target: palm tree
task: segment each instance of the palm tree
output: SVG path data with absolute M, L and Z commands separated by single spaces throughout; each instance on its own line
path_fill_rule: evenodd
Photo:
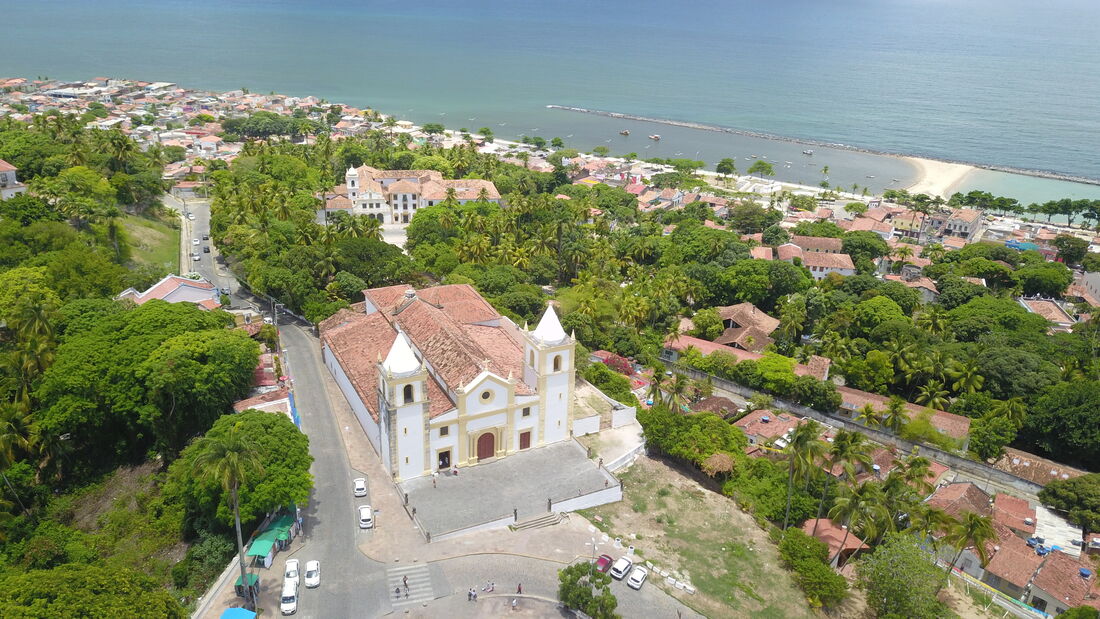
M 226 436 L 206 436 L 195 442 L 198 454 L 193 463 L 193 474 L 201 478 L 214 481 L 229 493 L 233 511 L 238 548 L 239 564 L 242 582 L 250 593 L 249 604 L 254 611 L 256 605 L 256 601 L 249 586 L 240 521 L 238 492 L 242 484 L 246 483 L 263 475 L 263 468 L 258 451 L 252 442 L 235 425 Z
M 959 363 L 955 367 L 949 374 L 954 381 L 952 384 L 953 389 L 958 393 L 973 393 L 981 389 L 984 383 L 984 377 L 979 374 L 977 366 L 973 361 L 965 363 Z
M 995 416 L 1002 416 L 1006 417 L 1018 427 L 1022 427 L 1027 418 L 1027 406 L 1022 396 L 1018 396 L 1007 400 L 997 401 L 992 408 L 990 412 Z
M 666 402 L 669 408 L 678 412 L 683 412 L 689 397 L 691 385 L 691 380 L 681 374 L 675 374 L 671 381 L 666 387 L 667 395 Z
M 920 313 L 917 318 L 917 326 L 934 335 L 938 335 L 943 333 L 947 330 L 948 322 L 946 311 L 942 306 L 935 305 Z
M 829 449 L 826 459 L 826 472 L 825 483 L 819 503 L 815 524 L 812 535 L 816 533 L 817 527 L 822 516 L 830 483 L 834 475 L 846 474 L 848 478 L 853 478 L 855 474 L 855 465 L 860 464 L 866 467 L 871 467 L 871 459 L 869 453 L 869 445 L 862 433 L 842 429 L 837 432 Z
M 944 541 L 959 549 L 953 561 L 946 568 L 944 585 L 949 580 L 951 571 L 957 563 L 964 549 L 973 546 L 983 568 L 987 565 L 990 558 L 987 546 L 987 542 L 996 538 L 996 533 L 992 526 L 991 519 L 986 516 L 981 516 L 972 512 L 965 512 L 962 517 L 949 530 Z
M 938 553 L 939 538 L 936 536 L 942 532 L 949 531 L 957 522 L 954 518 L 942 509 L 930 506 L 922 502 L 914 505 L 908 512 L 909 522 L 908 532 L 920 534 L 923 540 L 931 540 L 933 551 Z
M 24 512 L 27 508 L 6 476 L 7 469 L 15 463 L 19 454 L 28 452 L 31 448 L 34 431 L 30 415 L 22 404 L 12 403 L 2 403 L 0 407 L 0 475 Z
M 836 554 L 830 559 L 829 564 L 838 561 L 853 527 L 860 527 L 873 522 L 890 518 L 885 508 L 885 499 L 880 483 L 869 480 L 855 486 L 849 485 L 843 486 L 841 491 L 829 513 L 830 518 L 834 521 L 843 520 L 846 526 L 844 537 Z
M 941 382 L 936 380 L 931 380 L 921 387 L 916 399 L 917 403 L 922 404 L 930 408 L 938 410 L 942 410 L 947 406 L 949 393 Z
M 892 396 L 881 416 L 881 422 L 883 427 L 898 435 L 908 422 L 908 413 L 906 403 L 903 399 L 897 396 Z
M 882 422 L 882 415 L 879 411 L 875 409 L 873 404 L 868 403 L 858 410 L 857 420 L 870 428 L 878 427 Z
M 793 483 L 796 468 L 805 467 L 820 454 L 821 448 L 824 444 L 820 439 L 822 428 L 818 423 L 812 420 L 808 420 L 797 426 L 791 436 L 786 449 L 789 467 L 788 478 L 788 488 L 783 528 L 784 530 L 788 527 L 793 491 Z

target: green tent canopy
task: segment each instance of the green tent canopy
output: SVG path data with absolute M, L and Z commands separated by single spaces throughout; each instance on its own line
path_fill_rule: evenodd
M 250 586 L 256 586 L 259 580 L 258 574 L 254 573 L 248 573 L 247 575 Z M 242 587 L 242 577 L 238 576 L 235 583 L 235 587 Z

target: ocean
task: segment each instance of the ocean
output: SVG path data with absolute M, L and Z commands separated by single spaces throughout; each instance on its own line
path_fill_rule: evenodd
M 240 88 L 319 97 L 376 109 L 418 122 L 441 122 L 450 128 L 491 127 L 500 137 L 555 136 L 584 151 L 605 144 L 613 153 L 701 159 L 711 167 L 722 157 L 736 157 L 743 171 L 755 156 L 774 161 L 778 179 L 816 184 L 827 174 L 833 185 L 869 187 L 874 191 L 911 184 L 916 170 L 900 158 L 814 146 L 814 157 L 803 156 L 801 144 L 547 109 L 552 104 L 701 123 L 886 152 L 1053 172 L 1100 180 L 1100 50 L 1100 3 L 1088 0 L 829 0 L 655 2 L 651 0 L 516 2 L 486 0 L 397 2 L 373 0 L 38 0 L 7 4 L 0 13 L 0 75 L 78 79 L 101 75 L 175 82 L 187 87 L 221 90 Z M 1100 187 L 981 170 L 959 185 L 1035 201 L 1065 197 L 1100 197 Z M 660 143 L 645 138 L 659 132 Z

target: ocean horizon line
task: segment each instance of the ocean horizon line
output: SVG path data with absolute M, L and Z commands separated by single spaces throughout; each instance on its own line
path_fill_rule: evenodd
M 829 148 L 882 156 L 902 158 L 916 158 L 952 164 L 965 165 L 980 169 L 1076 183 L 1100 186 L 1100 178 L 1084 177 L 1051 170 L 1030 169 L 1004 165 L 986 163 L 914 153 L 906 153 L 807 138 L 796 137 L 698 122 L 645 116 L 611 111 L 555 104 L 547 104 L 545 108 L 627 120 L 737 135 L 789 143 Z

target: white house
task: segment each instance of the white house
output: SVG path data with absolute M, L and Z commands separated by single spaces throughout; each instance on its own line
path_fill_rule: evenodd
M 439 204 L 449 197 L 459 204 L 480 200 L 496 203 L 500 203 L 500 194 L 492 182 L 479 179 L 466 179 L 446 180 L 436 170 L 379 170 L 367 165 L 346 170 L 344 184 L 335 187 L 324 195 L 326 201 L 324 211 L 331 212 L 343 211 L 355 215 L 367 215 L 378 219 L 380 223 L 408 224 L 418 209 Z
M 0 200 L 6 200 L 26 192 L 26 186 L 18 181 L 16 176 L 17 168 L 4 160 L 0 159 Z
M 573 432 L 575 340 L 564 332 L 553 308 L 548 308 L 534 331 L 518 327 L 493 309 L 470 285 L 439 286 L 417 291 L 401 285 L 364 291 L 365 302 L 341 311 L 320 324 L 323 358 L 387 469 L 398 482 L 457 466 L 471 466 L 539 446 L 569 439 Z

